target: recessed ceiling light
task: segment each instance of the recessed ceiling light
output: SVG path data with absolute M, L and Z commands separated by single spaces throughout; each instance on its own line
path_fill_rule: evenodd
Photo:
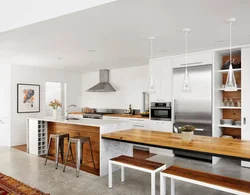
M 121 57 L 120 56 L 119 60 L 125 60 L 125 58 Z
M 59 60 L 63 60 L 65 58 L 60 57 L 56 58 Z
M 88 52 L 93 53 L 97 52 L 96 51 L 96 50 L 91 49 L 89 50 L 88 51 Z
M 220 40 L 216 41 L 216 43 L 224 43 L 224 41 L 223 40 Z
M 161 53 L 167 53 L 169 51 L 167 50 L 162 50 Z

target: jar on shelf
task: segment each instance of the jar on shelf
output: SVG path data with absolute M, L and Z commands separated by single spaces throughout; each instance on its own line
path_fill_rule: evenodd
M 230 107 L 234 107 L 235 105 L 233 99 L 234 98 L 229 98 L 229 105 Z
M 241 107 L 241 100 L 238 100 L 237 102 L 237 106 L 240 107 Z
M 229 103 L 227 98 L 224 98 L 223 101 L 224 106 L 227 107 L 229 106 Z

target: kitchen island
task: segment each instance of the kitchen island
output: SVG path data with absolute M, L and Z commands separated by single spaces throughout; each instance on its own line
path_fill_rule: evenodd
M 97 119 L 86 119 L 74 120 L 56 119 L 45 117 L 43 118 L 27 118 L 27 152 L 39 156 L 44 157 L 47 151 L 48 140 L 51 133 L 68 133 L 70 137 L 77 136 L 88 136 L 91 140 L 94 159 L 97 170 L 94 169 L 91 161 L 91 157 L 89 147 L 87 144 L 84 146 L 83 155 L 84 164 L 80 169 L 99 176 L 104 176 L 108 174 L 108 159 L 124 154 L 129 156 L 133 156 L 133 145 L 119 142 L 114 142 L 109 140 L 105 140 L 101 139 L 102 134 L 109 133 L 122 130 L 130 129 L 132 128 L 132 124 L 122 121 L 117 121 Z M 54 161 L 55 147 L 54 141 L 52 142 L 49 153 L 50 159 Z M 64 142 L 64 156 L 66 152 L 68 142 L 66 139 Z M 73 151 L 73 155 L 75 158 L 76 149 L 74 143 L 72 146 Z M 69 161 L 69 166 L 75 167 L 75 165 Z

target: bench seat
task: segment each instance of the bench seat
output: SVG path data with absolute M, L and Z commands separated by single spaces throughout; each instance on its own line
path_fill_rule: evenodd
M 166 182 L 165 178 L 167 177 L 171 178 L 171 195 L 175 194 L 174 184 L 174 180 L 178 180 L 183 181 L 190 183 L 199 185 L 212 188 L 218 190 L 231 193 L 233 194 L 244 195 L 250 194 L 250 182 L 242 180 L 214 174 L 195 170 L 180 167 L 174 166 L 172 166 L 167 169 L 161 172 L 161 195 L 165 195 L 166 193 Z
M 112 188 L 112 164 L 119 165 L 121 166 L 121 181 L 124 182 L 125 180 L 125 173 L 124 169 L 125 167 L 150 173 L 151 175 L 151 195 L 155 195 L 155 173 L 163 170 L 166 169 L 166 165 L 162 163 L 155 162 L 147 160 L 135 158 L 134 157 L 126 156 L 122 155 L 111 159 L 109 161 L 109 188 Z

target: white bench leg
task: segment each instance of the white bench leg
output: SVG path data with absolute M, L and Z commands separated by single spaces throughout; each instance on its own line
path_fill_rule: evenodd
M 124 166 L 121 166 L 121 181 L 124 182 L 125 180 L 125 170 Z
M 161 172 L 160 175 L 160 195 L 166 195 L 166 178 Z
M 113 162 L 109 161 L 109 177 L 108 175 L 109 179 L 109 188 L 112 188 L 112 163 Z
M 175 181 L 172 177 L 171 180 L 171 195 L 175 195 Z
M 153 173 L 155 172 L 151 173 L 151 195 L 155 195 L 155 173 Z

